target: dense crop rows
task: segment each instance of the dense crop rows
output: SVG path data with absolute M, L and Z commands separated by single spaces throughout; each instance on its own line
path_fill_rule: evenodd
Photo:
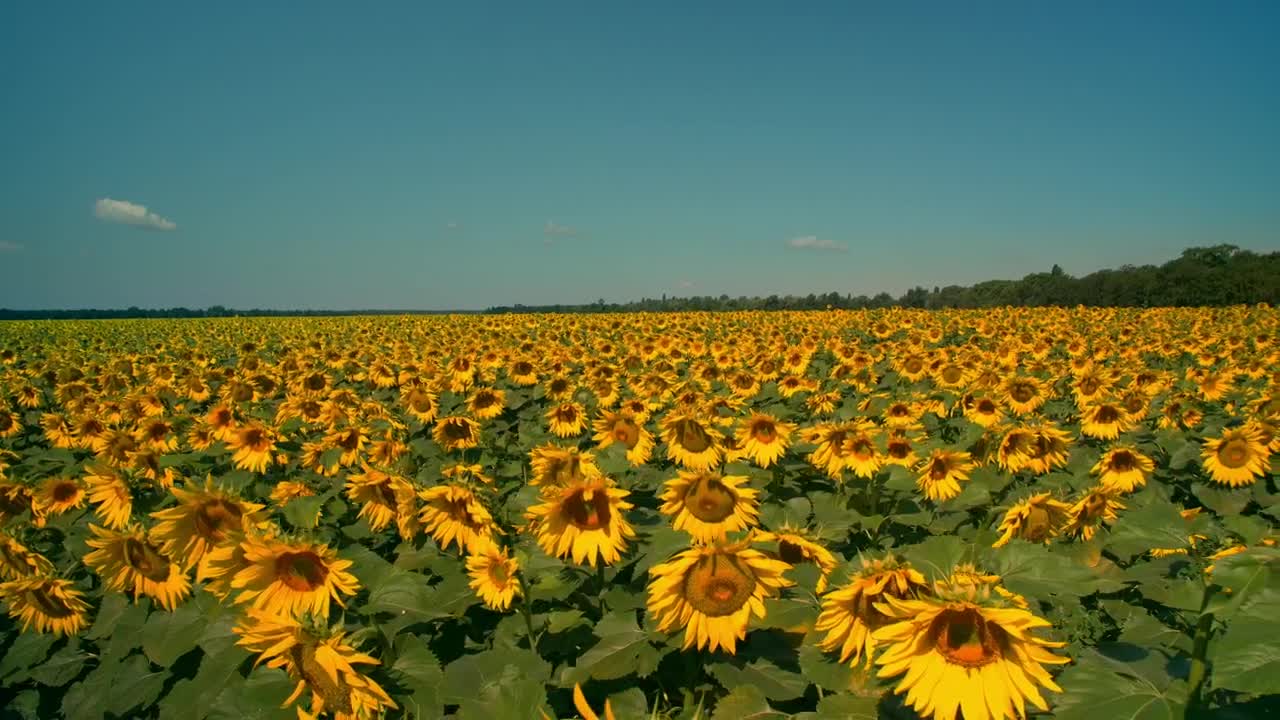
M 1059 718 L 1172 718 L 1203 711 L 1244 718 L 1276 709 L 1280 683 L 1280 549 L 1275 548 L 1280 448 L 1280 315 L 1267 307 L 1212 310 L 1033 310 L 450 317 L 9 323 L 0 326 L 0 581 L 0 696 L 6 717 L 286 718 L 291 717 L 629 718 L 1014 717 L 1046 711 Z

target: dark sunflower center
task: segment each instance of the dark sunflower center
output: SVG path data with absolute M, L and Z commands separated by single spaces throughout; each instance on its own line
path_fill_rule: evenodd
M 849 452 L 856 458 L 860 460 L 867 460 L 874 456 L 875 449 L 872 443 L 868 438 L 862 437 L 851 440 L 849 444 Z
M 1119 414 L 1116 409 L 1108 405 L 1103 405 L 1096 410 L 1094 418 L 1096 423 L 1103 424 L 1114 424 L 1119 418 Z
M 211 499 L 199 504 L 195 511 L 193 519 L 196 531 L 202 538 L 215 542 L 220 542 L 227 537 L 226 528 L 240 524 L 243 513 L 238 504 L 221 499 Z
M 309 640 L 301 644 L 296 645 L 289 651 L 294 664 L 307 684 L 314 692 L 322 697 L 325 709 L 336 714 L 351 714 L 351 689 L 343 679 L 343 675 L 339 672 L 335 683 L 326 668 L 318 662 L 315 656 L 315 640 Z
M 802 545 L 784 538 L 779 541 L 778 558 L 791 565 L 796 565 L 807 561 L 808 559 Z
M 711 445 L 711 438 L 702 426 L 695 421 L 688 419 L 679 421 L 676 427 L 676 438 L 680 445 L 686 450 L 693 453 L 699 453 L 708 449 Z
M 165 423 L 155 423 L 148 428 L 148 436 L 150 440 L 155 441 L 163 440 L 170 430 L 170 426 Z
M 61 482 L 54 486 L 51 494 L 53 499 L 57 502 L 62 503 L 71 501 L 75 499 L 79 492 L 79 488 L 75 483 L 69 482 Z
M 747 565 L 735 556 L 717 554 L 702 558 L 684 576 L 683 589 L 685 599 L 693 608 L 710 617 L 723 617 L 739 611 L 751 597 L 756 587 L 756 577 Z
M 170 561 L 153 545 L 134 538 L 126 538 L 125 543 L 125 558 L 130 567 L 147 579 L 156 582 L 163 582 L 169 579 L 170 573 Z
M 772 422 L 766 421 L 760 421 L 753 424 L 752 433 L 755 439 L 762 443 L 773 443 L 778 436 L 776 427 Z
M 1015 383 L 1011 389 L 1010 396 L 1016 401 L 1020 403 L 1025 403 L 1030 401 L 1035 398 L 1037 394 L 1034 387 L 1026 383 Z
M 963 373 L 962 369 L 956 366 L 948 366 L 942 371 L 941 376 L 944 383 L 953 384 L 959 383 L 963 377 Z
M 887 451 L 888 455 L 899 460 L 906 458 L 909 454 L 911 450 L 911 446 L 908 442 L 901 440 L 892 440 L 888 442 Z
M 733 514 L 738 498 L 736 493 L 718 478 L 710 477 L 701 479 L 690 486 L 684 499 L 685 508 L 693 515 L 706 523 L 719 523 Z
M 929 475 L 930 479 L 934 481 L 940 481 L 946 478 L 949 472 L 948 462 L 942 458 L 934 458 L 930 464 Z
M 638 427 L 633 423 L 627 420 L 619 420 L 614 424 L 613 433 L 614 439 L 629 449 L 634 448 L 638 442 L 640 436 Z
M 526 376 L 532 373 L 532 365 L 527 362 L 521 361 L 516 363 L 513 369 L 516 375 L 522 376 Z
M 562 394 L 568 391 L 568 382 L 562 379 L 555 379 L 550 385 L 549 389 L 552 394 Z
M 459 421 L 452 421 L 445 424 L 443 431 L 445 438 L 454 442 L 471 440 L 472 436 L 470 427 L 467 423 Z
M 1251 458 L 1251 453 L 1247 441 L 1240 439 L 1232 439 L 1220 447 L 1217 454 L 1220 462 L 1228 468 L 1235 469 L 1245 467 Z
M 249 429 L 244 433 L 243 438 L 244 444 L 255 449 L 262 445 L 265 438 L 264 434 L 261 430 L 255 429 Z
M 917 358 L 908 359 L 904 365 L 904 370 L 910 374 L 916 374 L 922 371 L 924 367 L 924 362 Z
M 236 383 L 232 390 L 232 397 L 235 402 L 247 402 L 252 400 L 254 392 L 253 387 L 245 383 Z
M 1032 506 L 1029 510 L 1020 536 L 1031 542 L 1041 542 L 1049 538 L 1053 527 L 1051 516 L 1047 510 L 1038 506 Z
M 564 503 L 564 511 L 570 522 L 580 529 L 585 530 L 597 530 L 607 527 L 611 521 L 612 511 L 607 493 L 602 489 L 583 489 L 573 492 Z
M 431 398 L 427 393 L 416 391 L 410 396 L 409 403 L 414 411 L 421 413 L 427 413 L 432 409 L 433 405 Z
M 73 616 L 76 612 L 69 604 L 54 595 L 44 588 L 37 588 L 23 593 L 24 599 L 30 604 L 38 608 L 42 615 L 52 618 L 60 619 Z
M 976 408 L 979 413 L 986 415 L 994 414 L 996 411 L 996 406 L 992 400 L 985 398 L 978 401 Z
M 1127 451 L 1117 451 L 1112 455 L 1110 463 L 1112 469 L 1119 472 L 1125 472 L 1131 470 L 1135 465 L 1135 459 L 1131 453 Z
M 1099 388 L 1099 384 L 1094 378 L 1087 378 L 1080 383 L 1079 388 L 1080 394 L 1087 396 L 1093 395 Z
M 303 592 L 313 591 L 323 586 L 327 578 L 329 571 L 322 558 L 310 551 L 282 553 L 275 561 L 275 573 L 278 580 L 294 591 Z
M 318 402 L 311 400 L 307 400 L 302 403 L 300 407 L 300 411 L 303 416 L 309 419 L 313 419 L 319 417 L 322 409 L 320 404 Z
M 977 668 L 999 660 L 1001 655 L 999 636 L 1003 631 L 993 624 L 986 621 L 975 608 L 950 609 L 940 613 L 931 625 L 931 633 L 935 639 L 935 648 L 948 662 L 968 668 Z
M 492 393 L 488 391 L 477 394 L 474 400 L 474 406 L 478 409 L 486 409 L 491 407 L 496 404 L 497 397 Z
M 562 423 L 570 424 L 576 422 L 578 418 L 578 414 L 576 408 L 567 405 L 559 408 L 556 412 L 556 419 Z

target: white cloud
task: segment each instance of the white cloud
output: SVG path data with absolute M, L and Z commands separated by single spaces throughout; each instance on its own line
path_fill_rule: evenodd
M 690 289 L 694 287 L 694 282 L 686 279 L 687 280 L 680 280 L 678 284 L 680 289 Z
M 549 219 L 544 227 L 544 234 L 551 236 L 573 236 L 578 233 L 577 229 L 571 226 L 561 225 Z
M 841 252 L 847 251 L 847 246 L 826 238 L 820 239 L 816 236 L 811 235 L 792 238 L 786 241 L 787 246 L 793 249 L 810 250 L 836 251 Z
M 460 228 L 461 224 L 457 221 L 448 221 L 446 224 L 446 229 L 451 230 L 455 230 Z
M 155 213 L 148 210 L 145 206 L 126 201 L 107 198 L 102 198 L 96 201 L 94 208 L 94 215 L 104 221 L 132 225 L 149 229 L 164 231 L 170 231 L 176 229 L 176 224 L 169 220 Z
M 0 241 L 0 252 L 16 252 L 22 250 L 24 246 L 20 244 L 7 241 Z

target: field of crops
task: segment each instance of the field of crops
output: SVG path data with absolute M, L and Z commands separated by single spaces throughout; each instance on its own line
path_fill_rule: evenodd
M 1280 711 L 1280 491 L 1280 313 L 1264 306 L 1216 309 L 923 311 L 15 322 L 0 327 L 0 717 L 20 718 L 598 718 L 1012 718 L 1045 713 L 1065 719 L 1249 718 Z

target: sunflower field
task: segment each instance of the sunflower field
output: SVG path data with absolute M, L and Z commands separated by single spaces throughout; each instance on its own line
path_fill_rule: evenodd
M 495 315 L 323 318 L 6 322 L 0 333 L 0 718 L 151 718 L 768 719 L 793 718 L 1250 718 L 1280 711 L 1280 339 L 1280 313 L 1260 306 L 1211 309 L 1028 309 L 691 314 Z

